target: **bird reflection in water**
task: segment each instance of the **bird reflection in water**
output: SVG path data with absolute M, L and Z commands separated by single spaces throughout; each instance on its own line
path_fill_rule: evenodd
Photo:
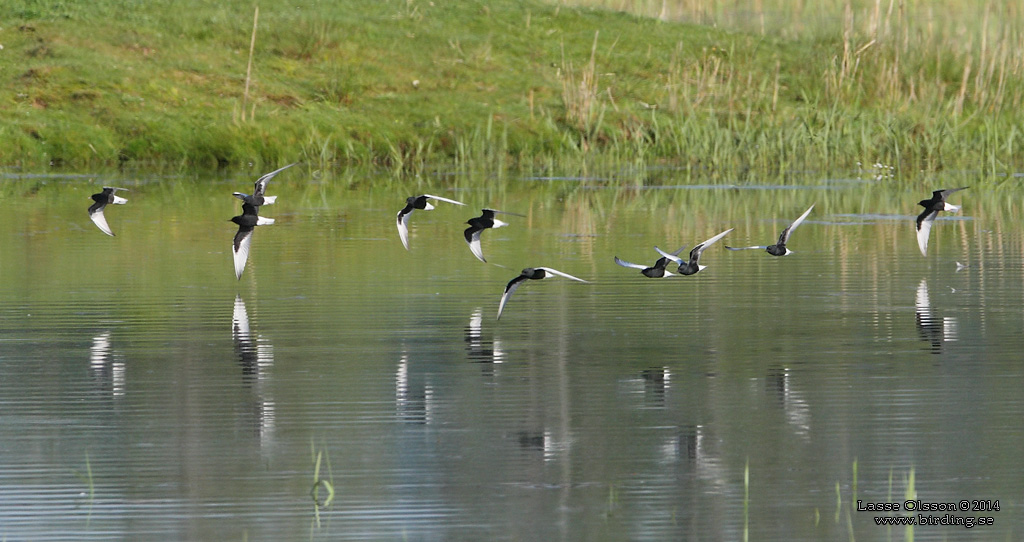
M 663 366 L 646 368 L 625 378 L 620 381 L 623 392 L 640 401 L 640 408 L 666 408 L 666 400 L 672 381 L 672 373 L 669 367 Z
M 550 430 L 545 429 L 541 430 L 522 430 L 515 433 L 514 437 L 521 450 L 529 452 L 537 452 L 541 453 L 544 461 L 547 462 L 557 459 L 568 451 L 569 446 L 569 442 L 559 442 Z
M 915 322 L 921 339 L 930 344 L 930 350 L 934 355 L 942 352 L 943 343 L 957 340 L 957 333 L 958 323 L 956 317 L 936 317 L 931 307 L 929 293 L 926 279 L 922 279 L 917 289 L 915 307 Z
M 416 424 L 430 424 L 433 420 L 433 390 L 430 384 L 426 382 L 421 378 L 413 380 L 410 374 L 410 360 L 407 352 L 403 352 L 400 357 L 395 377 L 396 410 L 398 418 L 403 421 Z
M 275 405 L 267 390 L 268 372 L 274 361 L 272 345 L 265 339 L 251 332 L 249 319 L 245 304 L 240 296 L 236 296 L 233 309 L 232 326 L 232 335 L 235 351 L 242 369 L 243 381 L 252 391 L 252 402 L 250 410 L 253 416 L 252 422 L 254 433 L 259 437 L 261 445 L 267 444 L 272 439 L 275 420 Z
M 774 395 L 781 407 L 787 421 L 801 437 L 808 438 L 810 433 L 811 413 L 810 407 L 802 393 L 793 387 L 790 368 L 782 366 L 773 366 L 768 369 L 766 377 L 766 392 Z
M 104 391 L 108 391 L 114 397 L 119 397 L 125 395 L 125 365 L 123 357 L 113 351 L 110 341 L 111 333 L 108 329 L 93 338 L 93 343 L 90 349 L 90 372 Z
M 465 342 L 470 361 L 483 364 L 499 364 L 505 362 L 505 354 L 501 347 L 500 339 L 484 340 L 482 336 L 483 309 L 478 307 L 472 313 L 465 330 Z
M 726 491 L 731 484 L 730 476 L 723 464 L 718 440 L 709 435 L 707 429 L 702 425 L 685 425 L 663 441 L 661 445 L 661 462 L 666 463 L 684 462 L 690 468 L 690 476 L 710 484 L 712 489 L 716 491 Z
M 671 372 L 668 367 L 652 367 L 643 370 L 641 374 L 644 383 L 645 397 L 652 401 L 653 405 L 661 408 L 665 407 L 666 394 L 671 384 Z

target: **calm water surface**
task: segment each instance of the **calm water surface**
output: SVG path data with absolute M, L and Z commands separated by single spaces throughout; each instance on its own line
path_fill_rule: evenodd
M 236 282 L 229 248 L 239 204 L 229 192 L 249 188 L 256 173 L 213 178 L 14 176 L 4 177 L 0 245 L 0 534 L 4 539 L 375 540 L 781 540 L 1016 540 L 1024 533 L 1024 364 L 1024 230 L 1019 221 L 1022 191 L 1013 186 L 958 192 L 964 213 L 935 223 L 928 257 L 919 254 L 913 231 L 914 203 L 938 185 L 903 189 L 868 180 L 812 176 L 778 186 L 762 181 L 727 185 L 671 179 L 655 186 L 612 189 L 593 179 L 361 181 L 355 186 L 295 169 L 270 184 L 279 202 L 262 210 L 278 223 L 257 229 L 246 273 Z M 812 202 L 816 209 L 791 238 L 792 257 L 708 248 L 700 275 L 653 280 L 613 264 L 613 256 L 651 265 L 656 244 L 670 251 L 735 227 L 721 244 L 767 244 Z M 909 498 L 926 502 L 999 501 L 999 511 L 952 511 L 955 517 L 992 516 L 992 526 L 877 527 L 874 512 L 858 511 L 856 501 L 902 503 Z M 462 238 L 463 223 L 485 206 L 523 214 L 504 217 L 511 226 L 483 233 L 484 265 L 473 257 Z M 115 238 L 104 236 L 87 218 L 88 195 L 104 184 L 127 185 L 129 204 L 106 211 Z M 426 192 L 466 201 L 412 214 L 409 252 L 400 244 L 393 220 L 406 196 Z M 533 280 L 518 289 L 498 321 L 494 319 L 505 283 L 527 266 L 547 266 L 593 281 Z M 952 185 L 972 184 L 967 177 L 935 181 Z

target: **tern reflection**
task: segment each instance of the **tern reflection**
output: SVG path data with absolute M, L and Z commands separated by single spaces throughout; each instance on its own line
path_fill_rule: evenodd
M 253 429 L 262 444 L 266 444 L 272 436 L 274 425 L 274 403 L 266 389 L 269 370 L 274 362 L 272 345 L 265 339 L 251 332 L 249 320 L 245 304 L 240 296 L 236 296 L 233 309 L 232 326 L 232 336 L 236 354 L 242 369 L 243 381 L 254 392 L 250 411 L 253 415 Z
M 672 381 L 672 373 L 668 366 L 659 367 L 648 367 L 621 380 L 621 385 L 624 392 L 639 400 L 643 408 L 665 408 L 666 400 Z
M 483 340 L 482 335 L 483 309 L 478 307 L 471 315 L 465 331 L 465 339 L 468 355 L 471 361 L 478 363 L 499 364 L 505 361 L 505 354 L 501 347 L 501 342 L 496 338 L 489 340 Z
M 934 313 L 931 307 L 929 293 L 926 279 L 922 279 L 916 292 L 915 315 L 915 320 L 918 332 L 922 340 L 930 344 L 930 351 L 934 354 L 941 354 L 943 343 L 957 340 L 957 333 L 958 323 L 956 318 L 951 316 L 938 318 Z
M 545 462 L 555 460 L 564 455 L 568 451 L 570 444 L 567 440 L 560 441 L 551 430 L 545 429 L 540 430 L 521 430 L 513 435 L 520 449 L 529 452 L 537 452 L 541 454 Z
M 792 384 L 790 369 L 782 366 L 774 366 L 769 368 L 766 377 L 766 391 L 775 395 L 788 423 L 796 430 L 797 434 L 805 438 L 809 436 L 811 419 L 810 407 L 800 391 L 796 390 Z
M 671 372 L 668 367 L 652 367 L 643 370 L 641 374 L 644 384 L 645 394 L 657 407 L 664 407 L 665 403 L 666 393 L 670 387 L 671 377 Z
M 112 350 L 110 340 L 111 332 L 107 330 L 93 338 L 93 343 L 90 349 L 90 373 L 100 384 L 104 391 L 109 391 L 113 397 L 123 396 L 125 392 L 125 364 L 123 358 Z
M 683 461 L 689 466 L 694 477 L 710 484 L 719 491 L 726 491 L 731 483 L 729 474 L 723 464 L 717 440 L 708 435 L 708 429 L 702 425 L 688 425 L 664 439 L 660 446 L 660 458 L 662 463 L 671 463 Z
M 410 374 L 410 362 L 408 353 L 403 352 L 400 357 L 395 376 L 396 409 L 399 419 L 416 424 L 429 424 L 433 419 L 433 390 L 430 384 L 422 378 L 412 378 Z

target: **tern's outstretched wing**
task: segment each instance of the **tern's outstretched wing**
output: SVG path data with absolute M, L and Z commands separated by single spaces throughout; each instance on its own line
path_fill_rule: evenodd
M 413 209 L 408 206 L 397 214 L 397 226 L 400 237 L 404 247 L 409 251 L 408 234 L 408 221 Z
M 927 210 L 917 217 L 917 239 L 921 253 L 926 256 L 927 249 L 931 227 L 939 211 L 929 211 Z
M 233 252 L 234 266 L 236 275 L 236 279 L 240 279 L 242 273 L 245 267 L 251 244 L 253 228 L 240 227 L 233 240 Z
M 254 184 L 254 197 L 260 196 L 264 196 L 267 183 L 275 176 L 279 173 L 293 166 L 297 165 L 297 163 L 293 163 L 261 176 Z
M 454 200 L 434 195 L 424 194 L 426 197 L 458 205 L 465 205 L 464 203 Z
M 507 302 L 516 289 L 521 285 L 523 281 L 528 280 L 526 276 L 520 275 L 509 281 L 506 286 L 500 301 L 497 315 L 497 319 L 499 319 Z
M 102 232 L 110 236 L 114 236 L 105 218 L 104 211 L 105 205 L 96 204 L 90 208 L 90 217 L 93 222 Z
M 807 217 L 815 205 L 813 205 L 805 211 L 802 215 L 790 224 L 781 234 L 779 238 L 779 244 L 785 245 L 788 241 L 791 234 Z
M 937 190 L 933 192 L 933 195 L 939 194 L 943 200 L 953 193 L 969 188 L 966 186 L 952 189 L 947 189 Z
M 654 246 L 655 250 L 663 257 L 677 264 L 683 264 L 684 260 L 679 257 L 678 254 L 684 251 L 687 248 L 685 246 L 676 251 L 672 253 L 668 253 L 659 248 L 660 247 Z
M 734 251 L 754 249 L 759 249 L 763 250 L 769 248 L 766 246 L 758 246 L 736 247 L 732 247 L 725 244 L 725 248 L 729 250 Z
M 542 269 L 549 273 L 567 278 L 581 282 L 585 283 L 589 283 L 589 281 L 579 278 L 557 270 L 551 268 L 545 267 L 539 267 L 536 269 Z
M 484 216 L 493 219 L 493 214 L 497 213 L 520 217 L 525 217 L 525 215 L 518 213 L 503 211 L 489 208 L 485 208 L 481 210 L 484 212 Z
M 697 245 L 691 250 L 690 255 L 691 262 L 692 261 L 699 258 L 701 253 L 707 248 L 719 240 L 727 234 L 734 230 L 734 228 L 730 228 Z
M 642 270 L 647 268 L 648 266 L 633 263 L 622 260 L 616 256 L 614 258 L 615 263 L 621 266 L 631 268 L 640 269 Z
M 483 255 L 480 241 L 480 237 L 483 229 L 471 227 L 465 230 L 464 234 L 468 245 L 474 256 L 482 262 L 487 263 Z

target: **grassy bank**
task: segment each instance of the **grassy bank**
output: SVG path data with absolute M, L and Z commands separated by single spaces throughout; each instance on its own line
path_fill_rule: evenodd
M 61 2 L 37 0 L 9 0 L 0 7 L 0 164 L 30 168 L 153 164 L 190 168 L 306 160 L 324 168 L 371 164 L 415 172 L 429 164 L 548 167 L 552 163 L 617 164 L 670 163 L 703 172 L 746 171 L 776 173 L 808 169 L 847 168 L 879 162 L 910 172 L 961 169 L 996 174 L 1016 171 L 1024 77 L 1020 12 L 989 7 L 977 18 L 951 18 L 949 25 L 918 26 L 919 18 L 876 2 L 850 7 L 837 2 L 835 15 L 811 18 L 801 11 L 767 10 L 727 21 L 687 16 L 685 11 L 636 14 L 539 2 L 346 1 L 318 3 L 284 0 L 260 6 L 254 36 L 254 4 L 237 0 L 214 3 L 195 0 Z M 648 1 L 599 7 L 649 9 Z

